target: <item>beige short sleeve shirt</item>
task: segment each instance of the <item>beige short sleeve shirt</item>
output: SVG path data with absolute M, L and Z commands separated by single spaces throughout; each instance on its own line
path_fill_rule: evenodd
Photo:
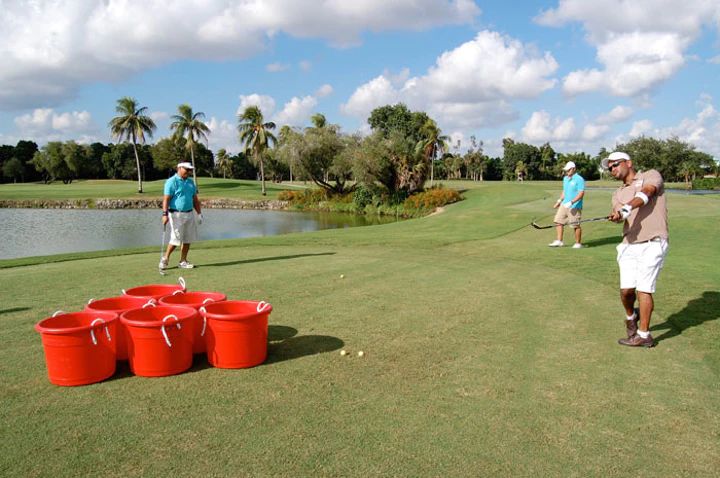
M 618 210 L 622 205 L 631 201 L 637 192 L 641 191 L 645 185 L 653 185 L 656 189 L 656 193 L 651 197 L 646 205 L 633 209 L 630 215 L 623 225 L 623 242 L 632 244 L 645 242 L 657 238 L 668 239 L 668 230 L 666 198 L 664 192 L 664 180 L 657 170 L 649 170 L 645 172 L 638 172 L 630 185 L 624 184 L 615 191 L 612 198 L 613 210 Z

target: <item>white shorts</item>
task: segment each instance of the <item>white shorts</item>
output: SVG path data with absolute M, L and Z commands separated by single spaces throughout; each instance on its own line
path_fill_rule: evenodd
M 665 257 L 669 247 L 667 240 L 658 238 L 647 242 L 636 244 L 630 244 L 622 243 L 617 246 L 617 260 L 620 272 L 620 289 L 635 289 L 640 292 L 654 293 L 658 275 L 663 266 Z
M 198 240 L 197 228 L 194 211 L 188 212 L 171 212 L 169 216 L 170 220 L 170 235 L 169 244 L 176 246 L 180 246 L 182 244 L 189 244 Z

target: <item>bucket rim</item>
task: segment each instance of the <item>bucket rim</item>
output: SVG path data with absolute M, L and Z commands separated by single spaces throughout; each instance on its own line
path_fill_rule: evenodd
M 162 297 L 163 295 L 155 294 L 142 294 L 135 292 L 139 289 L 154 288 L 165 289 L 170 292 L 165 295 L 169 295 L 178 290 L 185 292 L 187 289 L 179 284 L 146 284 L 144 285 L 137 286 L 126 289 L 123 289 L 123 294 L 121 294 L 125 296 L 138 297 Z
M 118 311 L 118 314 L 125 311 L 140 308 L 150 300 L 150 297 L 146 296 L 117 295 L 119 296 L 107 297 L 93 300 L 85 305 L 85 311 L 106 311 L 110 312 L 114 311 Z M 128 308 L 125 307 L 116 309 L 96 309 L 92 306 L 99 303 L 101 305 L 109 301 L 114 301 L 119 300 L 137 301 L 139 305 Z
M 119 319 L 119 315 L 115 312 L 109 311 L 88 311 L 84 310 L 82 311 L 62 313 L 55 316 L 47 317 L 41 320 L 35 324 L 34 329 L 41 334 L 62 335 L 78 332 L 83 332 L 104 327 Z M 92 324 L 70 327 L 54 327 L 45 325 L 47 322 L 71 315 L 76 315 L 89 316 L 89 318 L 102 319 L 103 321 Z
M 212 298 L 211 295 L 218 296 L 218 298 L 211 301 L 214 302 L 223 302 L 227 301 L 227 295 L 221 292 L 207 291 L 186 291 L 181 294 L 172 294 L 161 297 L 158 301 L 158 306 L 199 306 L 203 305 L 203 301 L 201 300 L 197 302 L 179 304 L 168 302 L 174 300 L 174 298 L 179 298 L 190 295 L 208 296 L 205 298 Z
M 197 316 L 200 313 L 194 308 L 189 306 L 171 305 L 163 305 L 149 309 L 134 309 L 126 311 L 119 315 L 119 319 L 121 323 L 127 326 L 146 328 L 158 328 L 168 324 L 182 323 Z M 165 313 L 165 317 L 173 315 L 178 320 L 170 322 L 163 322 L 163 319 L 150 320 L 138 320 L 126 317 L 142 311 L 151 311 Z
M 272 305 L 264 301 L 244 300 L 225 300 L 227 301 L 215 302 L 202 307 L 199 313 L 210 320 L 221 320 L 228 321 L 247 320 L 270 314 L 273 309 Z M 261 304 L 265 304 L 263 310 L 241 314 L 219 314 L 207 310 L 208 308 L 212 309 L 213 305 L 226 305 L 241 304 L 253 304 L 257 307 Z

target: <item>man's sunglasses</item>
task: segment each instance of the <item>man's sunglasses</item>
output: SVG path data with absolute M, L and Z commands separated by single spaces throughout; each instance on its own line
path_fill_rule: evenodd
M 611 171 L 612 171 L 622 163 L 622 161 L 620 161 L 615 163 L 609 164 L 608 165 L 608 170 Z

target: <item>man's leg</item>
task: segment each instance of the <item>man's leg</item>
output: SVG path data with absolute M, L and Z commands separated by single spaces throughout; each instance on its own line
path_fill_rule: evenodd
M 169 258 L 172 252 L 175 250 L 176 246 L 171 244 L 168 244 L 164 257 L 165 261 L 169 261 Z
M 181 247 L 181 253 L 180 262 L 186 262 L 187 260 L 187 255 L 190 248 L 190 244 L 188 243 L 183 243 Z
M 560 224 L 556 224 L 556 237 L 557 241 L 562 241 L 563 237 L 564 226 Z
M 576 244 L 580 244 L 583 242 L 581 241 L 582 235 L 582 230 L 579 226 L 575 228 L 575 242 Z
M 639 330 L 645 332 L 649 331 L 649 327 L 654 307 L 654 301 L 652 293 L 641 292 L 637 292 L 640 314 Z

